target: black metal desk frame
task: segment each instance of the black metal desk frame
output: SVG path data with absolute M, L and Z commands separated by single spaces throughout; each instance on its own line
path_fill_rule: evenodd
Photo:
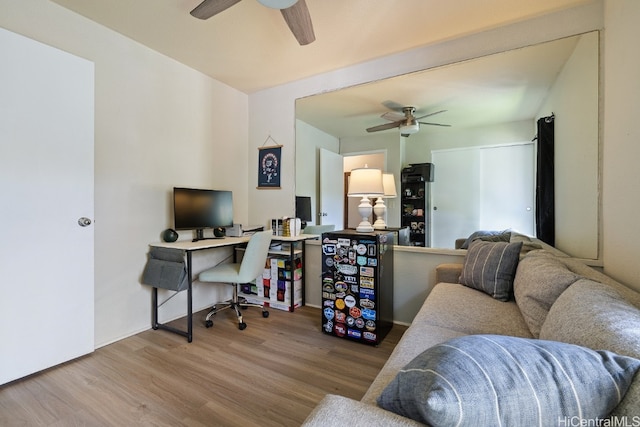
M 249 241 L 250 236 L 235 238 L 229 237 L 219 240 L 212 240 L 210 245 L 202 242 L 194 247 L 190 247 L 190 241 L 185 242 L 167 243 L 159 243 L 150 245 L 166 248 L 179 250 L 186 254 L 186 262 L 188 283 L 187 290 L 187 329 L 186 331 L 164 324 L 158 322 L 158 288 L 153 287 L 152 292 L 152 329 L 156 330 L 161 329 L 186 337 L 188 342 L 191 343 L 193 339 L 193 280 L 192 253 L 197 251 L 221 248 L 231 246 L 235 247 L 245 245 Z M 291 256 L 293 259 L 294 253 L 295 243 L 302 242 L 302 260 L 303 264 L 302 287 L 302 305 L 304 305 L 305 299 L 305 279 L 304 275 L 305 265 L 305 245 L 304 240 L 315 239 L 319 237 L 315 235 L 304 235 L 290 238 L 280 236 L 273 236 L 272 241 L 279 242 L 291 242 Z M 234 261 L 236 260 L 236 252 L 234 249 Z M 293 302 L 293 294 L 291 297 Z

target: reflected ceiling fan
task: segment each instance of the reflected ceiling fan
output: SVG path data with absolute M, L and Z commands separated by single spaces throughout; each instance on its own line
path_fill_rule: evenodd
M 263 5 L 272 8 L 280 10 L 288 26 L 300 45 L 306 45 L 315 41 L 315 36 L 311 19 L 305 0 L 257 0 Z M 205 0 L 190 12 L 192 16 L 201 19 L 207 19 L 223 11 L 240 2 L 242 0 Z
M 390 112 L 384 113 L 381 117 L 392 122 L 375 126 L 366 129 L 367 132 L 375 132 L 395 128 L 395 127 L 399 128 L 402 136 L 407 137 L 418 132 L 420 128 L 420 124 L 437 126 L 450 127 L 448 124 L 444 124 L 418 121 L 427 117 L 445 112 L 448 110 L 442 110 L 416 117 L 415 118 L 416 107 L 407 106 L 401 108 L 402 114 L 395 112 Z

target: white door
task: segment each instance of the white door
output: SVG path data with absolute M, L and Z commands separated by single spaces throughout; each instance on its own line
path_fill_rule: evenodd
M 480 194 L 480 229 L 495 230 L 511 229 L 527 235 L 534 235 L 534 147 L 533 143 L 522 144 L 484 148 L 480 150 L 481 163 Z
M 534 219 L 533 201 L 534 197 L 534 150 L 532 143 L 436 151 L 431 153 L 436 172 L 435 181 L 431 184 L 433 205 L 432 220 L 432 247 L 453 248 L 457 238 L 464 238 L 478 230 L 496 230 L 513 229 L 525 234 L 533 235 Z
M 320 149 L 320 217 L 318 223 L 322 225 L 334 224 L 336 230 L 343 229 L 344 205 L 343 158 L 340 154 L 324 149 Z
M 94 71 L 93 63 L 2 29 L 0 29 L 0 159 L 0 223 L 3 227 L 0 249 L 0 385 L 93 351 L 94 347 L 94 270 L 93 225 L 79 226 L 79 217 L 93 218 Z
M 465 150 L 445 150 L 432 152 L 432 160 L 435 169 L 434 180 L 431 184 L 432 209 L 431 234 L 431 247 L 442 248 L 454 248 L 456 238 L 465 237 L 479 228 L 479 211 L 480 207 L 479 188 L 479 174 L 480 166 L 478 149 Z

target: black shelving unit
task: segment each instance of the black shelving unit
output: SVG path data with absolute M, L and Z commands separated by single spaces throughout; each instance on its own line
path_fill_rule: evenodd
M 434 165 L 431 163 L 420 163 L 418 164 L 411 164 L 403 169 L 401 173 L 401 226 L 409 228 L 409 245 L 426 247 L 430 245 L 430 223 L 431 217 L 430 194 L 430 182 L 433 182 L 434 176 Z

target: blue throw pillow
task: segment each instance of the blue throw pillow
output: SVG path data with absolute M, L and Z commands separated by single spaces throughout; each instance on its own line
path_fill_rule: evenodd
M 575 345 L 557 342 L 496 335 L 472 335 L 453 339 L 430 348 L 418 356 L 400 371 L 378 398 L 379 407 L 433 426 L 540 426 L 561 425 L 562 420 L 568 425 L 576 420 L 585 422 L 605 418 L 621 401 L 640 365 L 640 360 L 606 351 L 595 351 Z
M 484 292 L 496 299 L 502 301 L 508 301 L 513 293 L 513 284 L 519 259 L 522 242 L 507 243 L 503 242 L 489 242 L 474 240 L 471 244 L 465 256 L 459 282 L 464 285 Z

